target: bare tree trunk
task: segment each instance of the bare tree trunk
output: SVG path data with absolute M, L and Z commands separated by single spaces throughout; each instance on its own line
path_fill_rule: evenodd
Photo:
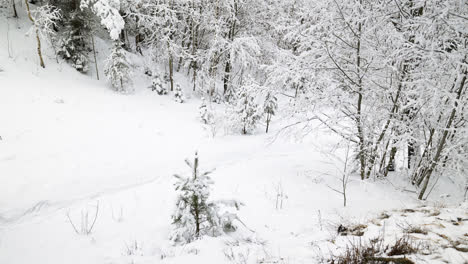
M 10 0 L 12 1 L 13 15 L 14 18 L 18 18 L 18 16 L 16 8 L 15 0 Z
M 139 27 L 139 18 L 137 15 L 135 20 L 136 24 L 136 33 L 137 31 L 135 38 L 135 43 L 136 51 L 142 55 L 142 50 L 140 44 L 142 41 L 142 35 L 140 34 Z
M 170 50 L 168 51 L 169 55 L 169 71 L 170 87 L 170 91 L 173 91 L 174 86 L 173 75 L 173 56 Z M 170 45 L 168 42 L 168 47 L 169 49 Z
M 228 91 L 229 87 L 230 80 L 232 67 L 231 62 L 231 55 L 229 51 L 227 54 L 226 60 L 225 71 L 223 81 L 224 85 L 224 89 L 223 93 L 224 95 Z M 236 31 L 236 19 L 230 22 L 232 23 L 228 34 L 228 38 L 231 43 L 233 42 Z M 234 7 L 233 5 L 234 10 L 234 14 L 235 18 L 237 18 L 238 8 L 237 1 L 234 1 Z
M 390 157 L 387 165 L 384 172 L 384 177 L 387 177 L 389 171 L 394 170 L 394 164 L 395 156 L 397 152 L 397 148 L 396 147 L 392 147 L 390 154 Z
M 223 80 L 224 87 L 223 94 L 226 94 L 229 88 L 229 84 L 230 78 L 231 68 L 230 55 L 227 55 L 227 59 L 225 67 L 225 72 Z
M 91 35 L 92 44 L 93 52 L 94 59 L 96 74 L 97 80 L 101 79 L 99 77 L 99 72 L 97 62 L 95 47 L 94 37 L 92 33 Z
M 216 69 L 219 61 L 218 54 L 216 51 L 212 59 L 210 68 L 209 72 L 210 78 L 211 76 L 209 91 L 210 96 L 212 96 L 215 94 L 216 90 L 216 79 L 215 81 L 216 75 Z
M 183 61 L 183 56 L 180 56 L 177 66 L 176 71 L 179 72 L 181 68 Z M 189 48 L 191 43 L 190 42 L 189 40 L 187 44 L 185 40 L 186 39 L 183 39 L 181 45 L 182 48 Z M 183 36 L 184 34 L 184 37 L 187 33 L 188 29 L 188 27 L 185 27 L 184 30 Z
M 366 175 L 365 171 L 366 165 L 366 156 L 365 152 L 366 144 L 363 131 L 362 120 L 362 104 L 363 98 L 362 91 L 363 93 L 362 80 L 360 75 L 361 59 L 361 42 L 360 38 L 362 29 L 362 25 L 360 22 L 358 25 L 358 36 L 356 52 L 356 67 L 358 76 L 358 93 L 357 110 L 356 123 L 358 132 L 359 146 L 359 150 L 360 172 L 361 180 L 364 180 Z
M 267 126 L 265 132 L 266 133 L 268 134 L 268 129 L 270 128 L 271 114 L 267 114 Z
M 389 116 L 381 133 L 380 134 L 378 139 L 374 146 L 372 153 L 370 153 L 369 162 L 367 173 L 367 178 L 369 178 L 371 174 L 375 161 L 376 160 L 377 150 L 380 144 L 384 138 L 388 128 L 398 108 L 398 103 L 401 92 L 401 90 L 403 86 L 401 81 L 398 87 L 395 97 L 393 101 L 393 105 Z
M 198 46 L 198 24 L 197 26 L 193 27 L 192 32 L 192 61 L 191 65 L 193 72 L 193 91 L 197 90 L 196 89 L 196 82 L 198 67 L 196 59 L 195 60 L 196 53 Z
M 29 5 L 28 0 L 25 0 L 26 7 L 28 14 L 28 16 L 33 25 L 36 29 L 35 31 L 36 35 L 37 45 L 37 50 L 40 62 L 40 66 L 43 68 L 45 68 L 45 66 L 42 55 L 41 48 L 41 43 L 39 35 L 39 31 L 36 26 L 35 23 L 35 21 L 32 16 L 31 13 Z
M 7 20 L 7 43 L 8 57 L 11 58 L 12 58 L 11 54 L 10 45 L 9 28 L 9 20 Z M 1 137 L 0 139 L 1 141 Z

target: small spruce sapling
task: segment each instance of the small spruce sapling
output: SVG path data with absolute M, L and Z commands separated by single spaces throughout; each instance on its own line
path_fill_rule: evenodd
M 116 91 L 126 93 L 131 91 L 129 87 L 131 83 L 131 79 L 130 78 L 131 74 L 131 70 L 125 54 L 125 52 L 120 41 L 116 41 L 114 45 L 113 49 L 107 61 L 105 69 L 105 73 L 107 77 L 111 82 L 112 86 L 114 87 Z
M 159 95 L 164 95 L 168 93 L 167 89 L 163 86 L 161 79 L 159 76 L 160 75 L 157 75 L 153 78 L 151 87 L 152 91 L 156 91 Z
M 66 31 L 59 41 L 57 54 L 68 62 L 78 71 L 84 73 L 88 72 L 88 65 L 89 63 L 88 54 L 90 50 L 89 45 L 90 45 L 87 40 L 89 36 L 90 28 L 89 23 L 87 22 L 89 18 L 85 16 L 84 12 L 72 12 L 70 19 L 66 22 L 65 27 Z
M 209 201 L 210 193 L 210 187 L 214 184 L 209 175 L 212 171 L 202 172 L 199 169 L 199 161 L 198 154 L 195 153 L 194 161 L 185 160 L 191 171 L 191 175 L 186 177 L 179 175 L 174 175 L 176 179 L 175 188 L 178 193 L 178 197 L 176 201 L 176 209 L 172 216 L 172 222 L 174 229 L 169 237 L 174 243 L 181 244 L 189 243 L 205 235 L 212 236 L 218 236 L 228 232 L 235 231 L 237 227 L 232 222 L 236 220 L 242 223 L 236 214 L 225 208 L 234 208 L 238 210 L 242 203 L 234 200 Z
M 209 108 L 204 97 L 202 97 L 202 102 L 199 108 L 199 110 L 200 118 L 204 124 L 212 124 L 214 120 L 214 116 L 210 109 Z
M 177 243 L 189 243 L 203 235 L 208 233 L 210 228 L 216 224 L 213 220 L 217 218 L 213 214 L 213 205 L 207 202 L 210 194 L 210 187 L 213 183 L 209 175 L 212 171 L 204 172 L 200 172 L 198 155 L 196 152 L 193 163 L 187 159 L 185 161 L 192 171 L 191 176 L 186 177 L 179 175 L 174 175 L 178 181 L 175 184 L 175 188 L 179 193 L 176 204 L 176 210 L 172 217 L 175 228 L 171 235 L 171 240 Z
M 234 118 L 236 122 L 240 125 L 241 133 L 246 134 L 251 133 L 256 127 L 261 117 L 261 114 L 258 106 L 255 102 L 255 98 L 250 94 L 250 89 L 243 88 L 239 93 L 238 99 L 236 105 L 234 106 L 234 110 L 231 114 L 231 118 Z
M 264 113 L 266 117 L 266 132 L 267 134 L 269 130 L 269 126 L 272 118 L 276 113 L 278 106 L 277 102 L 277 98 L 270 92 L 268 92 L 265 98 L 265 99 L 263 107 Z
M 185 99 L 184 94 L 183 96 L 183 92 L 179 84 L 177 84 L 174 92 L 174 100 L 179 103 L 184 103 Z

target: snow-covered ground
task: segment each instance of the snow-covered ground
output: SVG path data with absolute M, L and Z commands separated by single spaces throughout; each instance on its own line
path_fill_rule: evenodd
M 334 239 L 339 224 L 366 223 L 378 217 L 382 211 L 398 210 L 420 206 L 412 192 L 402 192 L 395 175 L 391 175 L 389 181 L 362 181 L 351 178 L 348 189 L 348 206 L 343 208 L 341 196 L 328 187 L 339 187 L 337 163 L 323 154 L 336 139 L 331 134 L 319 130 L 298 142 L 284 136 L 273 140 L 281 124 L 274 124 L 273 132 L 266 135 L 260 130 L 252 136 L 225 135 L 222 130 L 213 138 L 198 119 L 199 98 L 194 94 L 184 105 L 174 102 L 170 96 L 159 96 L 146 88 L 150 82 L 141 74 L 135 83 L 136 93 L 129 95 L 117 94 L 109 88 L 105 80 L 97 81 L 91 76 L 81 75 L 64 63 L 57 63 L 50 47 L 45 44 L 46 70 L 37 66 L 33 36 L 25 36 L 28 22 L 0 17 L 0 160 L 0 263 L 11 264 L 45 263 L 49 264 L 164 263 L 318 263 L 321 257 L 346 247 L 347 239 Z M 228 236 L 203 239 L 182 247 L 173 247 L 168 239 L 175 198 L 172 174 L 187 172 L 183 159 L 192 157 L 195 151 L 199 152 L 202 168 L 209 169 L 215 168 L 213 194 L 214 199 L 235 198 L 245 203 L 238 215 L 245 225 L 239 225 L 239 230 Z M 449 248 L 441 254 L 441 259 L 417 259 L 431 262 L 466 263 L 468 257 L 466 253 Z M 76 234 L 73 225 L 79 230 L 87 213 L 90 222 L 97 214 L 97 219 L 90 235 Z M 387 236 L 399 228 L 396 214 L 387 221 Z M 461 220 L 457 228 L 446 231 L 451 235 L 463 236 L 468 231 Z M 454 210 L 463 219 L 468 218 L 466 206 Z M 100 57 L 106 58 L 105 43 L 100 41 Z M 379 225 L 369 225 L 370 234 L 378 234 Z M 443 216 L 450 221 L 449 209 L 441 207 Z M 188 81 L 180 74 L 177 80 L 184 86 Z M 422 221 L 420 215 L 410 217 L 410 221 Z

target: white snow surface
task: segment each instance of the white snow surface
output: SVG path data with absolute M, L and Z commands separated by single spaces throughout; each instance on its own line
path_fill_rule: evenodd
M 146 88 L 151 81 L 142 74 L 135 77 L 135 93 L 130 95 L 114 93 L 101 75 L 101 81 L 95 80 L 94 73 L 83 76 L 63 62 L 56 63 L 52 48 L 43 39 L 46 70 L 38 66 L 34 37 L 24 35 L 29 26 L 26 20 L 0 17 L 0 195 L 0 264 L 37 264 L 181 263 L 318 263 L 320 257 L 344 247 L 346 239 L 334 243 L 328 242 L 340 223 L 360 223 L 375 217 L 385 210 L 419 206 L 414 193 L 404 192 L 385 181 L 361 181 L 353 177 L 348 188 L 348 207 L 342 208 L 342 197 L 326 186 L 339 186 L 335 164 L 321 153 L 337 140 L 334 135 L 319 130 L 300 141 L 282 137 L 272 139 L 282 124 L 273 124 L 273 133 L 264 134 L 261 127 L 253 136 L 219 134 L 213 138 L 204 128 L 198 117 L 200 101 L 194 93 L 184 105 L 174 102 L 170 96 L 160 96 Z M 175 199 L 172 174 L 187 172 L 183 159 L 192 157 L 195 151 L 199 152 L 201 165 L 205 169 L 217 168 L 212 175 L 214 182 L 213 199 L 238 199 L 245 204 L 238 213 L 243 223 L 235 233 L 216 238 L 207 237 L 185 246 L 173 246 L 168 239 Z M 99 208 L 97 221 L 90 235 L 77 235 L 70 222 L 80 229 L 82 215 L 94 216 L 97 204 Z M 443 254 L 450 263 L 462 263 L 468 259 L 465 254 L 450 251 Z M 284 189 L 283 209 L 276 209 L 278 187 Z M 105 58 L 108 50 L 104 41 L 98 40 L 99 58 Z M 188 92 L 191 86 L 181 73 L 176 79 Z M 135 67 L 142 66 L 135 58 Z

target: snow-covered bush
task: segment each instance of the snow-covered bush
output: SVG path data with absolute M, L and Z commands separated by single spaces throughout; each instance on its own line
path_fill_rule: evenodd
M 215 103 L 220 104 L 222 101 L 222 97 L 218 92 L 217 94 L 216 92 L 212 94 L 211 97 L 211 101 Z
M 219 236 L 226 232 L 232 231 L 237 228 L 233 223 L 234 220 L 238 219 L 236 214 L 225 209 L 228 207 L 235 207 L 237 210 L 242 204 L 236 201 L 231 200 L 225 201 L 209 201 L 210 193 L 210 188 L 213 182 L 209 175 L 212 171 L 202 172 L 199 169 L 199 160 L 196 152 L 193 163 L 188 160 L 185 161 L 192 173 L 190 176 L 175 175 L 176 179 L 175 188 L 178 193 L 175 212 L 172 216 L 172 222 L 174 229 L 169 238 L 175 243 L 184 244 L 189 243 L 205 235 L 212 236 Z
M 179 103 L 183 103 L 185 100 L 185 96 L 184 98 L 183 92 L 179 84 L 177 84 L 175 88 L 174 95 L 174 100 Z
M 130 77 L 131 75 L 131 70 L 124 51 L 119 41 L 116 41 L 114 45 L 113 49 L 107 61 L 105 68 L 105 73 L 107 77 L 110 81 L 115 90 L 121 92 L 126 93 L 131 91 L 130 87 L 131 81 Z
M 149 67 L 145 67 L 145 69 L 144 74 L 151 77 L 153 76 L 153 72 L 152 71 Z
M 151 87 L 152 91 L 156 91 L 159 95 L 164 95 L 168 93 L 167 89 L 163 86 L 161 79 L 159 76 L 160 75 L 157 75 L 153 78 Z
M 88 72 L 88 66 L 89 62 L 88 57 L 88 53 L 90 50 L 89 45 L 87 40 L 89 36 L 90 29 L 86 18 L 83 12 L 77 12 L 71 13 L 71 17 L 65 24 L 65 32 L 60 38 L 58 42 L 58 47 L 57 54 L 68 62 L 78 71 L 84 73 Z
M 206 103 L 206 101 L 204 97 L 202 97 L 202 102 L 199 108 L 199 113 L 201 121 L 205 124 L 212 124 L 214 120 L 214 118 L 213 114 Z
M 84 235 L 86 236 L 91 234 L 95 225 L 97 219 L 99 215 L 99 202 L 98 200 L 94 209 L 94 215 L 92 216 L 89 214 L 91 210 L 87 209 L 81 211 L 81 217 L 79 222 L 78 220 L 76 225 L 69 213 L 68 211 L 67 216 L 69 222 L 76 234 L 80 235 Z

